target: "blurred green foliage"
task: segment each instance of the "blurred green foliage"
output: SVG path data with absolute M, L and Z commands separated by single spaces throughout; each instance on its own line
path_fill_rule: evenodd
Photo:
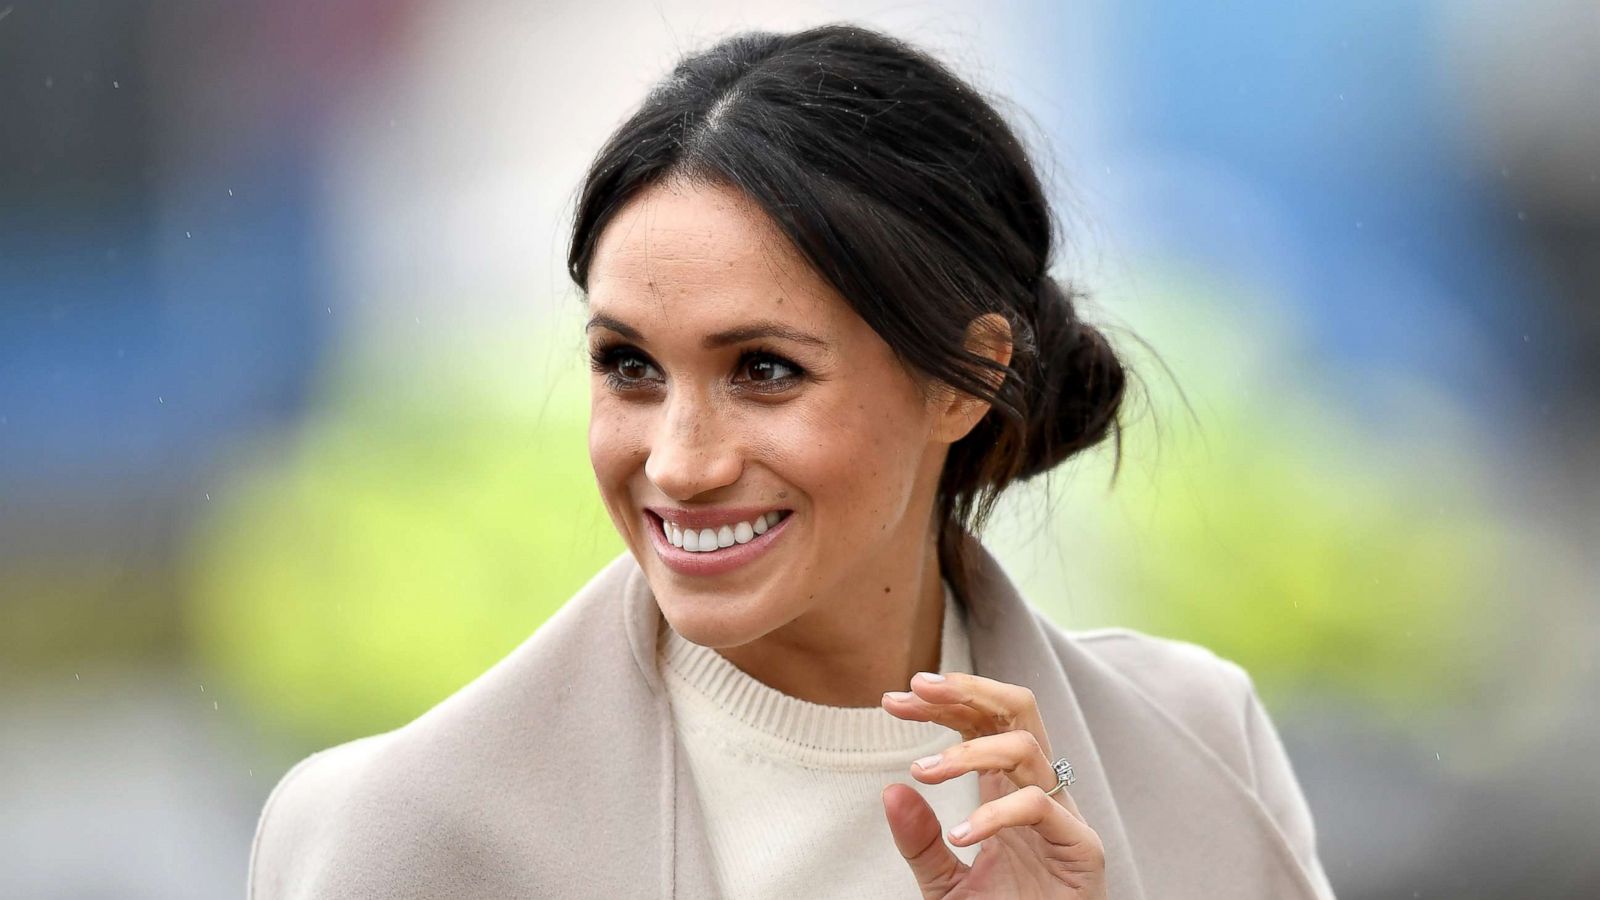
M 1432 397 L 1398 392 L 1391 409 L 1356 411 L 1319 383 L 1348 385 L 1354 374 L 1325 377 L 1289 326 L 1260 309 L 1243 316 L 1240 298 L 1187 280 L 1153 281 L 1125 320 L 1171 364 L 1176 381 L 1165 379 L 1156 360 L 1130 353 L 1158 419 L 1130 407 L 1129 466 L 1110 493 L 1098 478 L 1074 478 L 1056 498 L 1055 525 L 1037 539 L 1057 541 L 1070 572 L 1093 572 L 1106 596 L 1099 622 L 1062 621 L 1071 628 L 1113 623 L 1197 642 L 1246 667 L 1269 702 L 1321 692 L 1402 719 L 1476 691 L 1493 672 L 1507 536 L 1499 532 L 1472 467 L 1471 442 Z M 465 341 L 376 359 L 347 354 L 329 376 L 329 393 L 283 446 L 257 446 L 195 533 L 191 571 L 190 631 L 204 663 L 247 699 L 266 729 L 304 746 L 319 746 L 401 725 L 486 670 L 525 638 L 622 547 L 596 491 L 586 449 L 587 400 L 580 349 L 544 348 L 553 376 L 524 363 L 539 352 Z M 1198 428 L 1150 430 L 1187 421 L 1177 387 L 1193 402 Z M 1049 613 L 1056 591 L 1025 585 Z M 1104 464 L 1103 454 L 1068 469 Z
M 582 381 L 525 382 L 499 398 L 472 379 L 507 377 L 478 354 L 462 358 L 412 358 L 418 368 L 405 375 L 386 373 L 380 364 L 336 374 L 331 395 L 284 447 L 259 448 L 216 499 L 216 512 L 197 529 L 191 566 L 190 629 L 202 660 L 250 704 L 265 728 L 311 747 L 400 726 L 487 669 L 527 636 L 622 547 L 596 491 L 586 452 L 586 397 Z
M 1149 275 L 1132 330 L 1155 347 L 1172 371 L 1135 352 L 1145 405 L 1133 404 L 1127 443 L 1133 461 L 1106 494 L 1104 454 L 1056 500 L 1059 515 L 1089 520 L 1090 545 L 1069 548 L 1067 558 L 1100 567 L 1106 622 L 1196 642 L 1246 667 L 1269 704 L 1316 696 L 1363 704 L 1373 715 L 1401 722 L 1473 697 L 1503 664 L 1496 632 L 1505 614 L 1511 537 L 1495 517 L 1473 438 L 1441 398 L 1379 372 L 1325 372 L 1316 347 L 1307 346 L 1268 300 L 1205 284 L 1191 275 Z M 1382 398 L 1356 410 L 1348 397 Z

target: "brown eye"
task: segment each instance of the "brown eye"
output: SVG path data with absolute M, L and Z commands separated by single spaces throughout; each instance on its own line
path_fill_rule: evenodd
M 746 370 L 750 376 L 750 380 L 757 382 L 780 381 L 798 374 L 799 368 L 777 357 L 767 355 L 757 355 L 747 359 Z
M 643 352 L 630 347 L 602 346 L 591 350 L 591 368 L 597 373 L 603 375 L 611 385 L 619 390 L 645 386 L 661 380 L 660 372 Z
M 645 360 L 635 354 L 620 354 L 616 360 L 616 367 L 618 372 L 622 377 L 632 380 L 645 378 L 650 367 Z

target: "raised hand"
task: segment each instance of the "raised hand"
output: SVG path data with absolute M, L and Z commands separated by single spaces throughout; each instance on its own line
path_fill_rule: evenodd
M 953 898 L 1069 898 L 1073 900 L 1106 900 L 1104 851 L 1099 836 L 1085 821 L 1066 787 L 1047 795 L 1057 784 L 1048 739 L 1032 692 L 1028 688 L 970 674 L 952 672 L 941 675 L 920 672 L 910 683 L 911 691 L 886 693 L 881 703 L 888 712 L 904 719 L 936 722 L 960 733 L 964 740 L 936 757 L 912 763 L 911 776 L 931 785 L 974 771 L 979 773 L 981 805 L 963 822 L 950 829 L 949 841 L 961 847 L 984 841 L 971 866 L 962 863 L 941 838 L 941 826 L 927 801 L 909 785 L 892 784 L 882 793 L 886 817 L 898 849 L 911 868 L 926 900 Z

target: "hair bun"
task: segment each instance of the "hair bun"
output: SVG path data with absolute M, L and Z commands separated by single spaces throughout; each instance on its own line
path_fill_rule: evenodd
M 1026 435 L 1019 479 L 1028 479 L 1050 469 L 1080 451 L 1100 443 L 1115 426 L 1125 387 L 1125 368 L 1102 332 L 1079 319 L 1074 302 L 1080 295 L 1047 275 L 1041 277 L 1034 294 L 1032 355 L 1035 369 L 1029 374 Z

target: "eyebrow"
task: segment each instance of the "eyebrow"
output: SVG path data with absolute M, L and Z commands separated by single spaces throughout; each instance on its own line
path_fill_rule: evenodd
M 760 338 L 776 338 L 826 348 L 828 343 L 819 337 L 774 321 L 761 320 L 711 334 L 702 339 L 702 348 L 709 350 L 716 349 Z M 597 327 L 606 328 L 630 339 L 643 342 L 644 338 L 637 329 L 618 319 L 602 313 L 597 313 L 588 320 L 584 331 Z

